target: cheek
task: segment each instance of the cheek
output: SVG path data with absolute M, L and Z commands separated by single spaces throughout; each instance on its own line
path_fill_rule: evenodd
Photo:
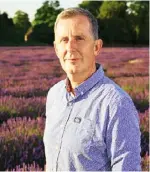
M 57 48 L 57 54 L 56 52 L 57 56 L 61 59 L 64 58 L 64 57 L 66 53 L 66 48 L 58 45 Z
M 94 50 L 93 46 L 89 46 L 87 47 L 82 51 L 86 59 L 87 57 L 88 59 L 94 56 L 95 56 L 94 51 Z
M 62 51 L 58 53 L 58 57 L 61 63 L 64 63 L 64 59 L 65 59 L 66 52 Z

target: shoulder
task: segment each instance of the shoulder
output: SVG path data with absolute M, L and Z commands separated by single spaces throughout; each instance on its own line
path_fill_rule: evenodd
M 128 93 L 124 91 L 121 87 L 112 80 L 110 78 L 106 77 L 105 77 L 104 81 L 102 85 L 103 85 L 103 90 L 105 94 L 105 97 L 109 103 L 109 107 L 115 108 L 113 107 L 117 106 L 116 107 L 121 105 L 125 105 L 127 103 L 128 105 L 128 103 L 133 105 L 132 99 L 131 98 L 128 94 Z
M 47 99 L 52 98 L 52 97 L 55 98 L 59 95 L 60 95 L 63 90 L 64 90 L 65 86 L 65 80 L 62 80 L 60 81 L 54 85 L 50 88 L 47 95 Z
M 65 81 L 63 80 L 61 81 L 60 81 L 50 88 L 47 95 L 46 102 L 46 117 L 48 114 L 48 112 L 57 99 L 61 98 L 59 97 L 62 96 L 63 93 L 62 93 L 64 89 L 62 88 L 65 88 Z
M 131 98 L 128 94 L 127 92 L 126 92 L 118 85 L 113 81 L 110 79 L 106 77 L 106 78 L 103 84 L 104 84 L 104 89 L 106 92 L 106 98 L 109 111 L 110 114 L 108 115 L 112 116 L 116 114 L 118 114 L 120 116 L 122 114 L 135 114 L 137 117 L 137 111 L 133 102 Z
M 62 80 L 58 82 L 49 89 L 48 93 L 51 92 L 57 92 L 58 90 L 63 88 L 64 86 L 65 88 L 65 82 L 66 81 Z

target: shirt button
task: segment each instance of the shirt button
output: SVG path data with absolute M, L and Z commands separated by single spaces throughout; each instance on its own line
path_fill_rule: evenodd
M 82 95 L 85 93 L 81 92 L 81 96 Z
M 69 102 L 68 101 L 67 106 L 71 106 L 72 104 L 73 103 Z
M 81 122 L 81 118 L 79 117 L 75 117 L 74 120 L 74 122 L 79 123 Z

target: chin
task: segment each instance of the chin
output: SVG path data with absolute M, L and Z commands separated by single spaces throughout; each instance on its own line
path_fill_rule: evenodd
M 69 74 L 74 74 L 78 73 L 79 70 L 75 67 L 71 67 L 65 70 L 65 72 Z
M 79 68 L 79 66 L 75 65 L 67 65 L 65 68 L 65 72 L 68 73 L 73 74 L 77 72 L 78 72 Z
M 70 69 L 66 71 L 66 73 L 71 74 L 76 74 L 77 72 L 77 70 Z

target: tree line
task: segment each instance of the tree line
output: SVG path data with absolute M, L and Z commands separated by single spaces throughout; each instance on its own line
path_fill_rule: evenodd
M 97 18 L 99 26 L 99 37 L 103 39 L 105 46 L 138 46 L 138 45 L 142 46 L 149 45 L 149 1 L 82 1 L 78 6 L 88 10 Z M 13 18 L 9 18 L 6 12 L 2 13 L 0 12 L 0 46 L 7 45 L 52 45 L 54 38 L 54 29 L 53 31 L 55 21 L 57 16 L 64 8 L 60 8 L 60 4 L 57 0 L 55 1 L 45 1 L 39 9 L 37 9 L 35 16 L 33 21 L 31 23 L 29 20 L 28 14 L 20 10 L 16 11 L 16 12 Z

